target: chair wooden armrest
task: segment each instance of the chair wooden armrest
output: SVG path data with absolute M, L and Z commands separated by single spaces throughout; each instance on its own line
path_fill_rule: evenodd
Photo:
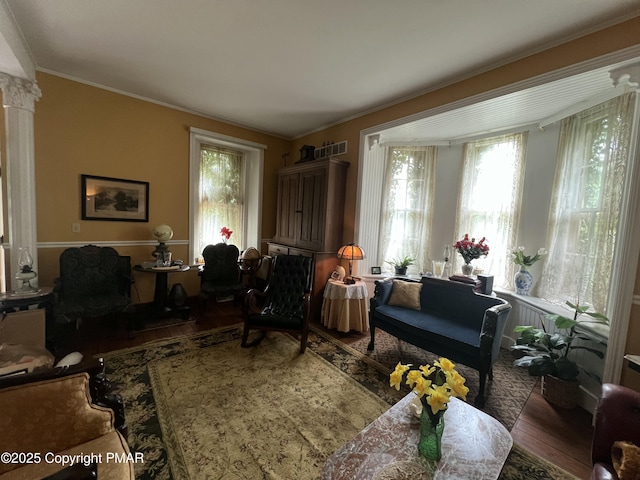
M 264 303 L 267 298 L 267 296 L 264 292 L 257 289 L 250 289 L 246 294 L 244 303 L 245 313 L 256 313 L 260 312 Z

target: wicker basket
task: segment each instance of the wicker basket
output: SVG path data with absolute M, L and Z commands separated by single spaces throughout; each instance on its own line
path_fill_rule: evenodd
M 551 404 L 562 408 L 568 409 L 575 408 L 577 405 L 579 393 L 579 383 L 577 380 L 573 381 L 566 381 L 550 375 L 546 375 L 542 377 L 541 386 L 541 392 L 543 397 Z

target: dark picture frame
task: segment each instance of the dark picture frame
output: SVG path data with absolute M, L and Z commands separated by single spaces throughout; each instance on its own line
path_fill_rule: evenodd
M 381 274 L 381 267 L 379 266 L 374 266 L 372 267 L 371 268 L 371 273 L 372 275 Z
M 124 221 L 149 222 L 149 182 L 81 174 L 81 194 L 82 220 Z

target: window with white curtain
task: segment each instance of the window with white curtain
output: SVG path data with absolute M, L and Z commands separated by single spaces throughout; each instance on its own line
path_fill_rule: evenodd
M 197 217 L 199 235 L 196 240 L 197 244 L 196 249 L 201 252 L 207 244 L 218 243 L 222 240 L 220 230 L 225 226 L 233 232 L 230 242 L 236 245 L 243 245 L 243 217 L 244 211 L 243 190 L 243 152 L 237 150 L 205 144 L 200 144 L 199 184 L 198 197 L 199 208 Z
M 250 246 L 261 249 L 261 226 L 264 156 L 265 145 L 192 127 L 190 131 L 190 197 L 189 201 L 190 231 L 189 249 L 191 260 L 201 256 L 205 245 L 222 242 L 220 231 L 223 226 L 233 231 L 229 242 L 237 246 L 241 251 Z
M 596 311 L 606 312 L 619 214 L 630 144 L 630 132 L 633 118 L 634 94 L 629 93 L 562 120 L 558 152 L 558 160 L 549 219 L 548 236 L 549 254 L 545 262 L 538 295 L 556 303 L 563 303 L 568 300 L 591 304 Z
M 383 261 L 387 262 L 408 256 L 415 259 L 415 263 L 409 267 L 409 273 L 431 270 L 427 263 L 429 256 L 429 234 L 431 227 L 431 206 L 433 202 L 436 153 L 436 147 L 417 146 L 413 147 L 389 147 L 384 176 L 380 229 L 380 253 Z M 387 271 L 391 268 L 385 264 Z
M 467 233 L 478 242 L 482 237 L 486 237 L 486 243 L 491 248 L 488 255 L 472 262 L 474 266 L 494 276 L 494 284 L 498 286 L 509 287 L 512 280 L 512 266 L 508 256 L 509 250 L 515 245 L 518 226 L 525 158 L 524 154 L 527 136 L 527 132 L 488 138 L 464 144 L 464 160 L 458 204 L 456 227 L 456 240 L 461 239 Z M 454 272 L 460 272 L 464 262 L 459 254 L 454 251 Z

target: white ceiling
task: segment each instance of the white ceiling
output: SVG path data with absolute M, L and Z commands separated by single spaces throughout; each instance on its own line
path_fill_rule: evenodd
M 11 12 L 38 69 L 54 73 L 285 137 L 292 138 L 383 106 L 632 17 L 640 14 L 640 0 L 396 0 L 108 0 L 1 0 Z

